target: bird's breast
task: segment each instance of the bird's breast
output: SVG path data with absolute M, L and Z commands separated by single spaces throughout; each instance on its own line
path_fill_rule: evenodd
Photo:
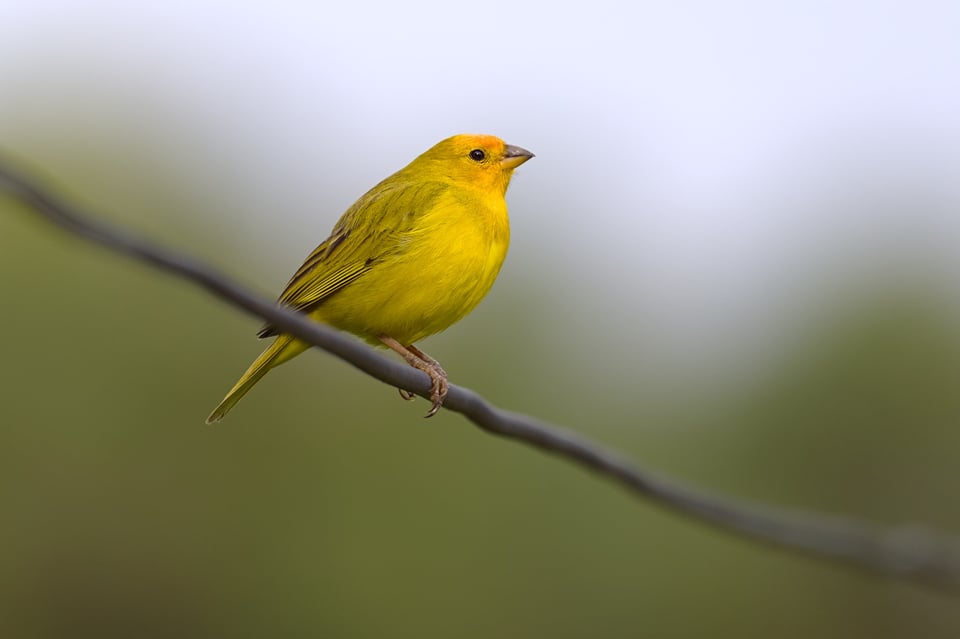
M 501 196 L 499 203 L 455 195 L 441 199 L 406 232 L 397 237 L 396 249 L 379 260 L 371 270 L 319 306 L 315 313 L 317 319 L 374 341 L 378 335 L 386 334 L 405 344 L 411 344 L 445 329 L 468 314 L 489 292 L 505 259 L 509 244 L 509 225 L 506 206 Z

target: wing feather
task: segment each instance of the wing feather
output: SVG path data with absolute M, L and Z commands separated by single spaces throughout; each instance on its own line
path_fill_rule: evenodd
M 309 255 L 288 283 L 278 299 L 279 304 L 305 312 L 315 307 L 325 299 L 376 267 L 382 258 L 404 251 L 404 239 L 413 229 L 419 217 L 431 209 L 448 186 L 442 182 L 426 182 L 403 179 L 400 173 L 383 181 L 362 197 L 340 218 L 331 235 Z M 257 333 L 261 338 L 279 334 L 275 328 L 267 324 Z

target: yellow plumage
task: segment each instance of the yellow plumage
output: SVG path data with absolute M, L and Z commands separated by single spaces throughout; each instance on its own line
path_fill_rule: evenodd
M 328 239 L 312 252 L 291 279 L 278 302 L 309 314 L 312 319 L 360 336 L 372 344 L 386 345 L 401 354 L 409 364 L 428 373 L 433 381 L 431 416 L 441 405 L 447 389 L 446 375 L 437 363 L 416 348 L 413 343 L 441 331 L 467 315 L 489 291 L 506 256 L 510 235 L 505 195 L 513 170 L 534 155 L 490 135 L 457 135 L 438 143 L 404 168 L 376 185 L 344 213 Z M 260 333 L 261 337 L 277 336 L 274 342 L 260 355 L 207 419 L 208 423 L 219 421 L 267 371 L 308 349 L 306 344 L 267 326 Z

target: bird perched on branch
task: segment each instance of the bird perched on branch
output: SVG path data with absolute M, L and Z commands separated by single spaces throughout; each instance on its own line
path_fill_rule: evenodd
M 459 135 L 443 140 L 367 192 L 343 214 L 328 238 L 308 256 L 281 294 L 277 303 L 302 311 L 315 320 L 359 336 L 371 344 L 387 346 L 431 378 L 431 408 L 426 417 L 436 414 L 448 391 L 448 377 L 438 362 L 416 348 L 415 343 L 452 325 L 468 314 L 488 293 L 506 256 L 510 235 L 505 195 L 514 169 L 534 156 L 530 152 L 487 135 Z M 218 422 L 268 371 L 302 353 L 309 345 L 268 325 L 258 333 L 261 338 L 276 336 L 272 344 L 258 357 L 206 420 Z M 413 396 L 401 390 L 405 399 Z

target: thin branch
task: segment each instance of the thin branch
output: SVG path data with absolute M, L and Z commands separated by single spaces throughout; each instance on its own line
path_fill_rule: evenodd
M 540 448 L 621 484 L 633 493 L 706 524 L 784 549 L 815 557 L 841 562 L 875 574 L 918 583 L 945 591 L 960 592 L 960 539 L 919 525 L 906 525 L 885 529 L 853 519 L 772 507 L 697 489 L 636 466 L 619 454 L 568 430 L 520 414 L 502 411 L 471 390 L 452 385 L 443 408 L 461 413 L 482 430 Z M 336 356 L 382 382 L 428 397 L 430 383 L 427 375 L 384 356 L 359 341 L 256 296 L 203 263 L 192 258 L 161 247 L 145 239 L 105 225 L 0 164 L 0 189 L 55 224 L 92 242 L 174 274 L 203 287 L 216 296 Z

